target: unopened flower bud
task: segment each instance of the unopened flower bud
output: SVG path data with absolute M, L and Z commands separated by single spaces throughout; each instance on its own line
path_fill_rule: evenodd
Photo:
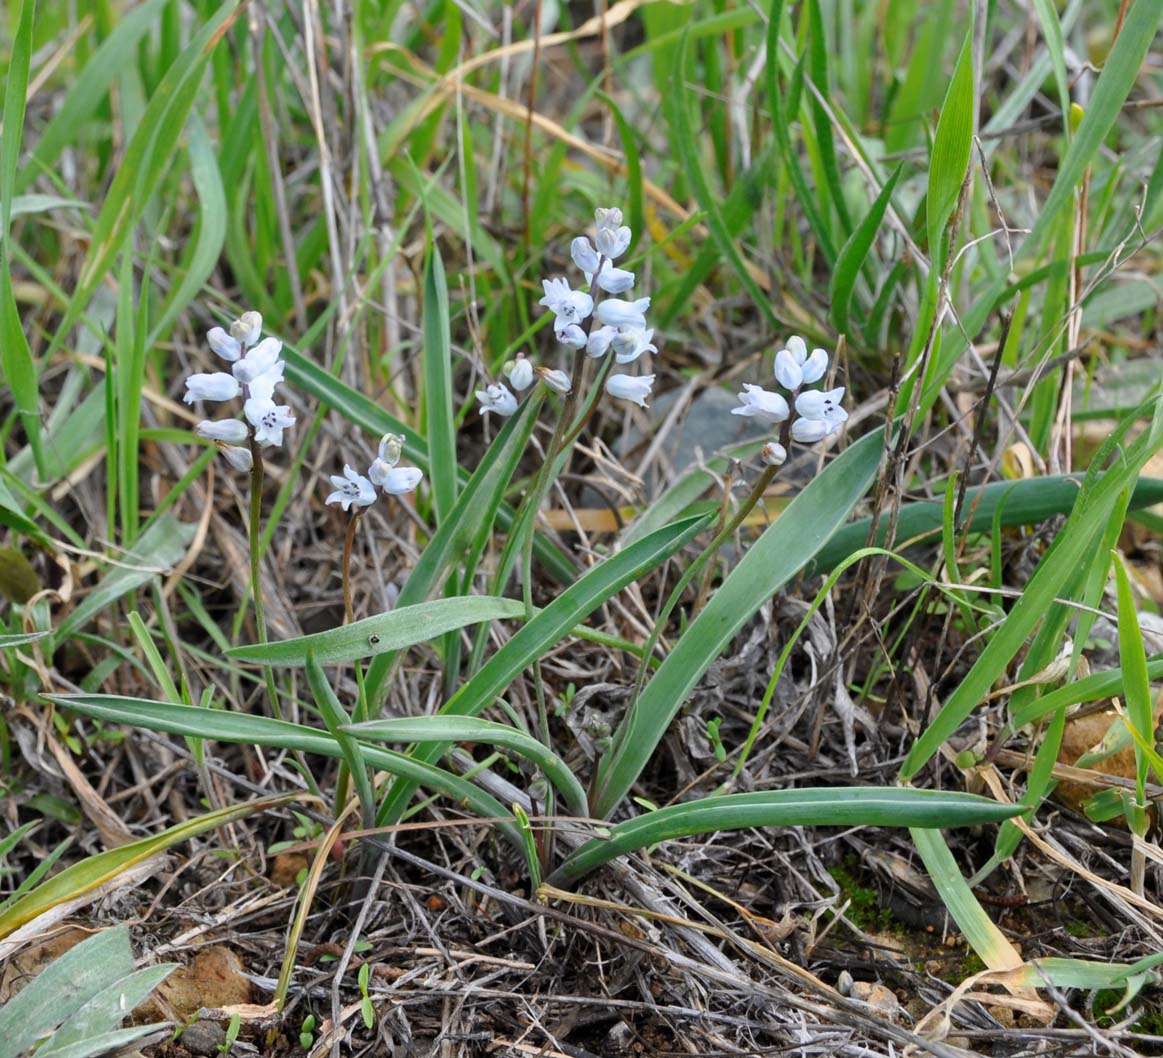
M 776 467 L 780 466 L 787 460 L 787 452 L 783 445 L 776 442 L 770 442 L 763 447 L 760 452 L 760 457 L 763 463 L 769 466 Z

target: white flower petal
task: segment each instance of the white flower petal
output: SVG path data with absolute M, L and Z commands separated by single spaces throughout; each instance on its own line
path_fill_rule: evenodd
M 774 372 L 776 379 L 782 387 L 790 391 L 798 390 L 803 384 L 804 380 L 801 367 L 789 350 L 783 349 L 776 354 L 774 366 Z
M 557 331 L 557 338 L 560 343 L 577 349 L 586 348 L 588 338 L 583 328 L 576 324 L 570 324 Z
M 803 384 L 810 384 L 820 380 L 827 372 L 829 361 L 828 353 L 824 349 L 816 348 L 804 363 L 802 369 Z
M 571 247 L 571 256 L 574 263 L 582 272 L 591 274 L 596 271 L 599 263 L 599 256 L 586 236 L 580 236 L 572 240 Z
M 764 390 L 758 386 L 744 383 L 742 392 L 737 394 L 742 406 L 732 409 L 732 414 L 748 417 L 757 417 L 762 421 L 775 424 L 786 420 L 791 412 L 786 401 L 780 394 Z
M 613 374 L 608 379 L 605 386 L 606 391 L 615 398 L 629 400 L 647 409 L 646 399 L 650 394 L 656 376 L 653 374 L 637 376 L 632 376 L 620 374 Z
M 382 481 L 378 482 L 385 493 L 393 495 L 401 495 L 413 491 L 419 484 L 423 477 L 423 473 L 418 467 L 398 467 L 390 470 Z
M 233 373 L 240 383 L 247 385 L 274 367 L 282 350 L 282 342 L 275 338 L 266 338 L 250 349 L 246 355 L 233 365 Z
M 842 414 L 846 420 L 847 416 L 842 407 L 841 403 L 844 393 L 844 387 L 839 387 L 830 391 L 809 390 L 802 393 L 796 398 L 795 405 L 797 413 L 801 416 L 808 419 L 830 419 Z
M 270 398 L 258 398 L 252 397 L 245 402 L 244 411 L 246 417 L 255 428 L 254 439 L 264 446 L 278 446 L 282 444 L 284 430 L 294 425 L 296 420 L 289 406 L 277 406 Z
M 802 365 L 805 361 L 807 357 L 807 348 L 806 343 L 802 337 L 798 336 L 793 336 L 788 339 L 786 346 L 787 351 L 792 354 L 797 364 Z
M 616 362 L 622 364 L 634 362 L 645 352 L 657 352 L 656 348 L 652 343 L 653 329 L 644 330 L 637 328 L 632 328 L 620 332 L 613 342 L 616 355 Z
M 189 376 L 186 381 L 187 391 L 183 398 L 185 403 L 192 404 L 196 401 L 222 401 L 231 399 L 239 394 L 240 388 L 238 381 L 230 374 L 222 372 L 200 373 Z
M 612 262 L 626 252 L 631 241 L 631 228 L 624 226 L 617 227 L 599 227 L 596 234 L 595 244 L 598 252 Z
M 238 340 L 233 337 L 220 327 L 214 327 L 207 334 L 207 340 L 212 351 L 225 360 L 232 362 L 237 361 L 241 355 L 241 346 Z
M 281 384 L 284 380 L 285 362 L 279 360 L 268 370 L 262 373 L 250 381 L 247 388 L 249 397 L 254 397 L 262 399 L 271 399 L 277 385 Z
M 497 383 L 486 386 L 486 390 L 474 392 L 481 405 L 481 415 L 491 412 L 504 417 L 510 416 L 518 410 L 518 404 L 516 398 L 504 385 Z
M 598 285 L 604 291 L 611 294 L 620 294 L 630 290 L 633 286 L 635 281 L 635 273 L 618 268 L 606 266 L 598 274 Z
M 232 445 L 244 444 L 249 439 L 249 429 L 245 423 L 236 419 L 227 420 L 206 420 L 197 424 L 194 431 L 198 436 L 209 440 L 220 441 Z
M 643 297 L 632 302 L 614 298 L 607 298 L 600 302 L 597 308 L 597 319 L 602 325 L 623 328 L 632 328 L 645 329 L 645 312 L 649 309 L 651 301 L 650 297 Z
M 589 357 L 600 358 L 608 352 L 614 339 L 618 336 L 618 329 L 608 326 L 603 326 L 592 330 L 586 345 L 586 352 Z
M 770 442 L 763 447 L 760 452 L 760 458 L 767 466 L 780 466 L 787 460 L 787 452 L 783 445 L 777 442 Z
M 821 419 L 814 419 L 798 418 L 792 423 L 791 432 L 792 438 L 801 443 L 808 444 L 814 443 L 827 436 L 831 431 L 829 423 Z

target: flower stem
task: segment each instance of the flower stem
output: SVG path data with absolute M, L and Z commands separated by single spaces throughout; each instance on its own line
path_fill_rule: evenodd
M 360 507 L 355 507 L 350 516 L 346 533 L 342 564 L 342 580 L 345 611 L 345 624 L 351 624 L 355 621 L 350 579 L 350 564 L 354 540 L 359 521 L 364 509 Z
M 261 447 L 252 435 L 250 439 L 250 450 L 252 454 L 250 512 L 248 529 L 251 581 L 251 593 L 259 642 L 263 644 L 268 642 L 265 613 L 261 589 L 261 534 L 260 530 L 263 488 L 265 473 Z M 264 664 L 263 669 L 266 688 L 272 711 L 277 719 L 282 719 L 282 711 L 272 668 Z

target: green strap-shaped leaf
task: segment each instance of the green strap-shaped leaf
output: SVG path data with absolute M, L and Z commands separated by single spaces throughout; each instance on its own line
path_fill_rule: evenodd
M 227 651 L 228 656 L 236 660 L 272 666 L 306 666 L 312 653 L 318 663 L 325 665 L 346 664 L 360 659 L 394 652 L 438 637 L 447 632 L 480 622 L 524 617 L 525 611 L 521 601 L 489 596 L 443 599 L 402 607 L 340 627 L 283 641 L 237 647 Z
M 235 713 L 111 695 L 45 696 L 69 709 L 110 722 L 143 727 L 151 730 L 228 742 L 278 747 L 342 759 L 343 753 L 337 741 L 327 733 L 305 726 L 256 715 Z M 511 821 L 511 813 L 502 804 L 466 779 L 405 755 L 364 744 L 360 750 L 366 763 L 418 785 L 429 787 L 466 804 L 483 820 L 502 820 L 497 826 L 518 849 L 522 848 L 521 838 Z M 6 916 L 0 916 L 0 936 L 4 935 Z
M 929 250 L 934 270 L 943 267 L 942 236 L 953 212 L 968 170 L 974 130 L 975 101 L 972 56 L 973 27 L 972 18 L 940 112 L 930 162 L 927 201 L 927 222 Z
M 539 659 L 591 613 L 628 585 L 663 562 L 691 540 L 709 522 L 708 518 L 690 518 L 661 529 L 594 566 L 522 627 L 444 706 L 442 713 L 460 716 L 476 716 L 493 703 L 523 670 Z M 396 782 L 381 806 L 378 823 L 397 821 L 416 787 L 413 782 Z M 447 751 L 449 745 L 431 744 L 416 750 L 416 760 L 436 761 Z
M 531 735 L 508 725 L 473 717 L 439 715 L 410 718 L 386 719 L 346 725 L 341 730 L 366 741 L 434 743 L 471 742 L 499 746 L 511 749 L 540 767 L 563 796 L 571 812 L 578 817 L 588 817 L 585 791 L 578 779 L 559 756 Z
M 654 810 L 610 828 L 608 834 L 588 841 L 569 856 L 548 880 L 555 885 L 568 885 L 616 857 L 665 840 L 724 830 L 777 826 L 899 826 L 933 828 L 976 825 L 998 822 L 1020 813 L 1024 808 L 965 793 L 885 787 L 841 787 L 785 790 L 718 796 Z
M 890 201 L 894 189 L 903 169 L 903 162 L 891 175 L 869 210 L 843 246 L 834 267 L 830 292 L 831 302 L 831 319 L 839 334 L 849 334 L 849 306 L 855 285 Z
M 803 568 L 834 533 L 870 487 L 879 464 L 884 435 L 880 429 L 856 442 L 818 475 L 751 547 L 677 642 L 618 729 L 611 752 L 600 762 L 595 813 L 602 818 L 608 817 L 640 775 L 682 704 L 705 672 L 759 607 Z

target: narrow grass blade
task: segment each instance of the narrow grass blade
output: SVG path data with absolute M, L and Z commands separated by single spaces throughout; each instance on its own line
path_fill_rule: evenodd
M 1163 401 L 1154 399 L 1145 405 L 1144 410 L 1155 404 L 1151 426 L 1130 445 L 1123 460 L 1104 473 L 1093 491 L 1089 502 L 1075 507 L 1050 552 L 1045 555 L 1002 625 L 995 632 L 972 667 L 910 750 L 901 771 L 901 778 L 911 779 L 978 705 L 987 698 L 994 683 L 1002 674 L 1012 658 L 1022 649 L 1035 626 L 1049 610 L 1060 588 L 1075 571 L 1104 519 L 1110 500 L 1133 482 L 1147 460 L 1163 443 Z
M 169 4 L 171 0 L 147 0 L 118 14 L 116 22 L 109 33 L 80 69 L 61 105 L 41 132 L 29 158 L 17 178 L 17 189 L 23 189 L 42 174 L 55 171 L 55 164 L 62 151 L 70 145 L 84 142 L 94 113 L 108 96 L 111 85 L 128 65 L 136 61 L 137 47 L 143 35 L 157 23 L 161 9 Z
M 227 1 L 208 19 L 163 77 L 149 101 L 105 197 L 75 289 L 49 349 L 54 352 L 83 313 L 113 261 L 122 249 L 172 159 L 177 155 L 176 147 L 200 85 L 202 75 L 213 49 L 222 38 L 226 24 L 239 17 L 242 9 Z
M 608 829 L 608 834 L 590 840 L 571 854 L 549 879 L 551 885 L 569 885 L 616 857 L 665 840 L 717 831 L 772 826 L 881 826 L 938 828 L 996 823 L 1020 813 L 1024 808 L 965 793 L 885 787 L 839 787 L 772 791 L 711 797 L 651 811 Z
M 1081 475 L 1060 475 L 1017 481 L 1003 481 L 967 489 L 962 510 L 967 514 L 964 531 L 972 533 L 990 532 L 996 517 L 1000 526 L 1005 528 L 1037 524 L 1057 514 L 1069 514 L 1079 495 L 1083 480 Z M 915 544 L 934 539 L 941 529 L 942 506 L 940 502 L 919 502 L 902 505 L 899 514 L 895 536 L 897 542 Z M 871 519 L 861 519 L 843 528 L 823 547 L 809 566 L 810 572 L 826 572 L 849 554 L 865 545 L 871 526 Z M 1136 510 L 1163 503 L 1163 478 L 1139 478 L 1134 485 L 1130 500 L 1130 509 Z M 881 519 L 875 543 L 882 546 L 885 541 L 888 527 Z
M 705 214 L 707 227 L 724 258 L 730 263 L 756 306 L 773 326 L 778 323 L 770 302 L 751 273 L 722 217 L 718 203 L 718 197 L 712 193 L 704 171 L 699 144 L 691 127 L 688 101 L 686 68 L 689 37 L 685 33 L 679 51 L 670 93 L 666 97 L 668 114 L 683 161 L 684 171 Z
M 108 695 L 45 696 L 66 708 L 110 722 L 227 742 L 278 747 L 342 759 L 343 754 L 336 740 L 326 733 L 305 726 L 255 715 L 203 710 L 195 707 Z M 361 752 L 366 763 L 415 784 L 433 788 L 467 805 L 481 818 L 490 821 L 500 820 L 499 829 L 520 849 L 521 843 L 515 828 L 509 823 L 510 813 L 501 803 L 464 778 L 401 754 L 365 745 Z
M 1043 717 L 1075 705 L 1124 695 L 1125 679 L 1121 667 L 1092 674 L 1049 692 L 1027 704 L 1024 708 L 1015 711 L 1009 727 L 1014 730 L 1039 720 Z M 1146 660 L 1146 669 L 1148 677 L 1151 681 L 1163 679 L 1163 654 Z
M 540 658 L 591 613 L 629 584 L 653 569 L 691 541 L 708 523 L 708 518 L 695 518 L 682 521 L 658 531 L 594 566 L 522 627 L 444 706 L 442 715 L 477 716 L 501 694 L 524 669 Z M 393 822 L 403 810 L 414 789 L 412 783 L 396 783 L 381 807 L 380 822 Z M 417 760 L 432 761 L 439 759 L 449 747 L 433 744 L 416 751 Z
M 882 221 L 903 168 L 903 163 L 892 173 L 866 215 L 857 226 L 840 251 L 833 270 L 830 290 L 832 322 L 839 334 L 850 334 L 849 307 L 855 285 Z
M 164 303 L 157 322 L 151 328 L 148 346 L 152 346 L 199 294 L 221 258 L 227 232 L 228 210 L 222 179 L 210 136 L 200 115 L 196 112 L 189 117 L 187 138 L 191 180 L 199 205 L 196 237 L 184 258 L 180 270 L 180 282 L 173 286 Z
M 299 795 L 293 794 L 262 799 L 210 812 L 172 827 L 154 836 L 97 854 L 69 866 L 5 909 L 0 916 L 0 939 L 53 907 L 91 892 L 127 869 L 175 845 L 212 829 L 296 800 Z M 184 733 L 195 735 L 206 735 L 208 713 L 185 706 L 175 707 L 193 712 L 201 720 L 201 730 L 196 727 Z M 83 711 L 77 703 L 56 699 L 60 704 Z
M 632 711 L 621 721 L 611 752 L 600 763 L 597 788 L 599 793 L 594 809 L 598 817 L 607 817 L 637 780 L 680 707 L 704 673 L 763 602 L 801 570 L 833 534 L 870 487 L 879 465 L 883 439 L 880 429 L 856 442 L 814 478 L 777 520 L 751 547 L 688 628 L 649 682 Z
M 424 273 L 423 326 L 424 403 L 430 467 L 429 477 L 435 501 L 438 522 L 443 522 L 455 504 L 458 479 L 452 399 L 450 313 L 445 271 L 438 246 L 432 239 Z
M 138 538 L 132 551 L 120 559 L 118 565 L 110 569 L 95 589 L 86 596 L 73 611 L 64 618 L 54 631 L 54 644 L 59 644 L 116 600 L 125 596 L 161 572 L 166 571 L 181 559 L 196 529 L 195 525 L 178 521 L 169 515 L 155 522 Z
M 361 808 L 361 816 L 364 827 L 373 826 L 376 809 L 376 800 L 358 740 L 351 735 L 344 733 L 344 725 L 348 724 L 351 718 L 341 705 L 321 666 L 312 653 L 307 654 L 307 677 L 315 702 L 331 736 L 336 741 L 354 783 Z
M 521 601 L 489 596 L 473 596 L 438 600 L 403 607 L 323 632 L 272 643 L 247 645 L 230 649 L 226 654 L 234 660 L 273 666 L 306 666 L 311 655 L 322 665 L 343 664 L 396 651 L 437 638 L 447 632 L 480 622 L 524 617 L 525 611 Z
M 8 66 L 3 113 L 3 136 L 0 140 L 0 284 L 0 362 L 35 459 L 39 475 L 44 478 L 45 469 L 40 437 L 37 370 L 15 300 L 9 255 L 12 208 L 17 189 L 17 170 L 24 123 L 32 51 L 36 2 L 32 0 L 23 0 Z
M 1119 652 L 1123 677 L 1123 694 L 1129 726 L 1140 736 L 1135 747 L 1137 810 L 1146 810 L 1145 786 L 1148 770 L 1148 758 L 1138 747 L 1143 742 L 1153 744 L 1155 725 L 1144 644 L 1135 605 L 1134 595 L 1124 562 L 1117 552 L 1112 552 L 1117 587 Z
M 46 630 L 41 632 L 10 634 L 0 635 L 0 649 L 18 646 L 37 641 L 47 637 L 52 634 Z
M 934 269 L 939 269 L 944 260 L 941 244 L 943 233 L 952 215 L 968 170 L 973 136 L 975 107 L 972 56 L 973 29 L 971 20 L 938 120 L 930 162 L 927 201 L 927 225 L 929 249 Z
M 979 958 L 992 970 L 1009 970 L 1019 967 L 1023 961 L 1019 953 L 992 920 L 974 895 L 962 874 L 942 834 L 936 831 L 914 828 L 911 832 L 912 839 L 940 896 L 942 905 L 956 924 Z
M 588 816 L 585 791 L 580 782 L 560 757 L 532 736 L 511 726 L 473 717 L 439 715 L 413 718 L 389 719 L 347 725 L 341 729 L 365 741 L 436 743 L 470 742 L 503 747 L 512 750 L 538 766 L 561 793 L 572 814 L 581 817 Z

